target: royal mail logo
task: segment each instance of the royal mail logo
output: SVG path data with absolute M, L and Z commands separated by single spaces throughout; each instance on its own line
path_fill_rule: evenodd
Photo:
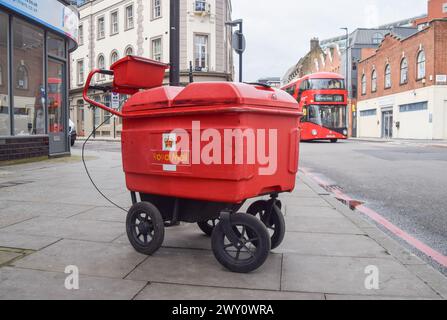
M 169 133 L 167 134 L 163 134 L 162 141 L 162 150 L 165 151 L 172 151 L 170 152 L 176 151 L 176 149 L 177 135 L 174 133 Z

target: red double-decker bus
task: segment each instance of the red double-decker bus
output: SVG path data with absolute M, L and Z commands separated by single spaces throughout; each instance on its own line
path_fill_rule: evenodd
M 294 97 L 299 103 L 304 115 L 301 121 L 301 141 L 328 140 L 335 143 L 339 140 L 348 138 L 347 117 L 347 92 L 343 76 L 333 73 L 322 72 L 305 76 L 294 82 L 289 84 L 281 89 Z

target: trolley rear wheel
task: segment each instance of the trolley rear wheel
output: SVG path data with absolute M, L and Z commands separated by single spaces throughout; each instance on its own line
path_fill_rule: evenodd
M 199 227 L 204 233 L 206 235 L 210 237 L 211 237 L 212 234 L 215 227 L 219 220 L 217 219 L 214 219 L 210 220 L 202 222 L 198 222 L 197 224 Z
M 260 200 L 255 202 L 248 208 L 247 213 L 259 218 L 264 224 L 267 228 L 271 237 L 271 249 L 274 249 L 280 246 L 280 245 L 284 239 L 285 233 L 285 222 L 283 214 L 281 213 L 281 209 L 282 205 L 280 201 L 276 200 L 276 202 L 268 220 L 267 215 L 267 210 L 269 210 L 269 201 Z
M 337 143 L 338 141 L 338 139 L 331 139 L 330 142 L 333 143 Z
M 251 215 L 240 213 L 230 215 L 230 220 L 231 228 L 239 241 L 235 244 L 231 242 L 225 233 L 222 221 L 217 224 L 212 235 L 212 250 L 217 260 L 230 271 L 238 273 L 248 273 L 254 271 L 264 264 L 269 255 L 271 243 L 269 234 L 263 223 Z
M 147 255 L 151 255 L 157 251 L 161 246 L 164 240 L 164 222 L 161 214 L 155 206 L 148 202 L 140 202 L 132 206 L 128 213 L 126 221 L 126 228 L 128 239 L 137 252 Z

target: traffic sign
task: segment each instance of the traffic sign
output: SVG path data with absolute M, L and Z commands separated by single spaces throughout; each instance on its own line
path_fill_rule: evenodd
M 111 108 L 116 110 L 120 108 L 120 94 L 118 93 L 112 92 L 111 97 Z
M 235 31 L 233 34 L 232 40 L 232 44 L 233 48 L 238 54 L 242 54 L 245 51 L 246 47 L 246 43 L 245 36 L 239 31 Z

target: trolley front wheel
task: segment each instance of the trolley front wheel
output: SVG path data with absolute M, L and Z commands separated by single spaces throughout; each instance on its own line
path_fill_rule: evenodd
M 197 224 L 199 227 L 204 233 L 206 235 L 210 237 L 211 237 L 212 234 L 215 227 L 219 220 L 217 219 L 214 219 L 210 220 L 202 222 L 198 222 Z
M 229 221 L 231 229 L 237 241 L 236 243 L 231 242 L 225 233 L 223 223 L 227 223 L 221 220 L 216 226 L 212 235 L 212 250 L 217 260 L 230 271 L 238 273 L 248 273 L 254 271 L 264 264 L 269 255 L 271 243 L 269 234 L 263 223 L 254 217 L 247 214 L 239 213 L 230 215 Z
M 281 211 L 282 204 L 278 199 L 275 203 L 269 218 L 268 219 L 267 210 L 270 210 L 269 205 L 269 201 L 260 200 L 255 202 L 248 208 L 247 213 L 259 218 L 263 222 L 270 234 L 271 238 L 271 249 L 274 249 L 280 246 L 284 239 L 286 227 L 284 217 Z
M 151 255 L 157 251 L 161 246 L 164 240 L 164 222 L 160 212 L 155 206 L 148 202 L 141 202 L 132 206 L 128 213 L 126 221 L 126 228 L 128 239 L 137 252 L 147 255 Z

